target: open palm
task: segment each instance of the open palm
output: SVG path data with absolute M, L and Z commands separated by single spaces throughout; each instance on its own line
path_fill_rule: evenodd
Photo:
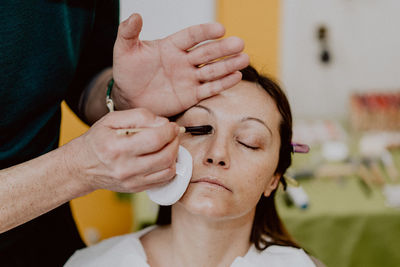
M 129 19 L 121 23 L 114 49 L 114 56 L 113 73 L 116 87 L 112 90 L 117 108 L 122 109 L 141 107 L 147 108 L 157 115 L 169 116 L 174 115 L 197 103 L 203 99 L 209 97 L 235 85 L 241 80 L 241 74 L 237 71 L 249 65 L 248 55 L 241 53 L 244 47 L 243 41 L 236 37 L 232 37 L 198 45 L 202 42 L 219 38 L 224 35 L 224 29 L 222 25 L 215 23 L 192 26 L 162 39 L 153 41 L 140 41 L 138 37 L 142 26 L 142 18 L 137 14 L 133 14 Z

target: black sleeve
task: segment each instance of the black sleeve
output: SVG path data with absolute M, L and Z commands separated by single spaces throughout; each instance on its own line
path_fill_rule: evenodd
M 88 41 L 82 51 L 73 81 L 71 83 L 65 100 L 70 108 L 85 122 L 88 123 L 84 115 L 79 109 L 79 103 L 82 94 L 95 76 L 108 67 L 112 67 L 113 53 L 113 48 L 117 35 L 119 20 L 119 0 L 98 0 L 95 9 L 95 16 L 93 28 Z

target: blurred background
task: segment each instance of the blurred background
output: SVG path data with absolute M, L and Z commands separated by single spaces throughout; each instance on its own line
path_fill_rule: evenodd
M 287 92 L 294 117 L 294 142 L 310 144 L 311 152 L 307 154 L 295 154 L 293 165 L 287 174 L 299 182 L 300 187 L 290 186 L 287 191 L 279 190 L 277 201 L 280 213 L 292 235 L 305 249 L 329 266 L 400 266 L 400 67 L 400 37 L 398 33 L 400 2 L 395 0 L 254 0 L 250 1 L 232 0 L 189 0 L 183 1 L 121 0 L 121 22 L 134 12 L 140 13 L 144 21 L 141 39 L 150 40 L 163 37 L 194 24 L 217 21 L 223 24 L 227 30 L 226 36 L 238 36 L 245 40 L 247 52 L 250 56 L 252 65 L 262 72 L 276 79 Z M 98 191 L 72 201 L 73 212 L 81 234 L 87 244 L 92 244 L 109 237 L 134 231 L 152 222 L 158 208 L 149 201 L 145 194 L 119 194 L 104 190 Z M 63 102 L 63 116 L 60 145 L 87 131 L 88 127 L 78 120 Z

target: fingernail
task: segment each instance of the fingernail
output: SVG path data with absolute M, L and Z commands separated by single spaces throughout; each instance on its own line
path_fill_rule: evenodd
M 179 125 L 175 124 L 175 133 L 177 136 L 180 132 L 180 128 Z

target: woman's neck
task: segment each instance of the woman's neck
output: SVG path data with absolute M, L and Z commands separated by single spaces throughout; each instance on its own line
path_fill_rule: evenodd
M 247 214 L 239 218 L 218 220 L 198 215 L 194 215 L 188 212 L 180 205 L 174 205 L 172 215 L 172 222 L 170 226 L 153 232 L 149 236 L 141 239 L 147 253 L 149 262 L 151 266 L 230 266 L 237 256 L 244 256 L 247 252 L 250 246 L 250 237 L 254 213 Z

